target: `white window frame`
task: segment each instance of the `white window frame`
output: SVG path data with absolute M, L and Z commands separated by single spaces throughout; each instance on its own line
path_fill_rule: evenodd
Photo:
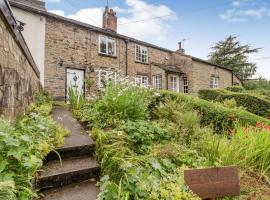
M 185 76 L 183 79 L 183 89 L 185 94 L 188 94 L 189 92 L 189 83 L 187 78 Z
M 148 64 L 148 48 L 144 46 L 138 45 L 136 43 L 135 48 L 135 59 L 138 63 L 139 62 Z M 145 56 L 145 60 L 144 61 L 143 56 Z
M 102 82 L 102 76 L 101 78 L 102 73 L 105 73 L 105 79 L 106 83 L 110 81 L 111 79 L 115 84 L 116 80 L 116 75 L 117 75 L 115 71 L 105 70 L 99 70 L 99 87 L 100 89 L 104 89 L 105 88 Z
M 170 82 L 170 90 L 175 92 L 179 92 L 179 77 L 177 76 L 170 76 L 169 80 Z M 172 80 L 173 78 L 173 82 Z
M 162 89 L 162 75 L 154 75 L 153 78 L 153 88 L 158 89 Z
M 219 77 L 213 76 L 211 76 L 210 83 L 210 88 L 216 89 L 219 88 Z
M 149 80 L 148 82 L 148 76 L 138 75 L 135 77 L 135 83 L 137 86 L 144 87 L 148 87 Z
M 99 35 L 99 53 L 105 55 L 111 56 L 116 56 L 116 39 L 114 38 L 103 35 Z M 106 42 L 106 53 L 102 52 L 101 51 L 101 38 L 105 38 Z M 114 54 L 112 55 L 113 54 L 109 54 L 109 50 L 108 45 L 109 47 L 109 41 L 114 42 Z

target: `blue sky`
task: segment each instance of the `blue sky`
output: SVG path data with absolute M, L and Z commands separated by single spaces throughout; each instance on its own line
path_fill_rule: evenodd
M 187 54 L 206 59 L 210 51 L 210 47 L 216 42 L 223 39 L 231 34 L 238 36 L 242 43 L 246 43 L 263 49 L 258 54 L 252 55 L 250 59 L 258 64 L 258 69 L 257 76 L 261 75 L 270 79 L 270 0 L 174 0 L 109 0 L 109 5 L 117 11 L 119 22 L 118 31 L 119 33 L 133 37 L 174 50 L 177 48 L 177 43 L 186 38 L 184 45 Z M 102 16 L 102 12 L 107 0 L 45 0 L 48 11 L 97 26 L 101 26 Z M 163 18 L 156 18 L 161 16 Z

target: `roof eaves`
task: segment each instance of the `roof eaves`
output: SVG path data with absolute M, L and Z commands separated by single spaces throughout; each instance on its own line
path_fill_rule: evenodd
M 130 37 L 120 34 L 109 31 L 106 30 L 92 25 L 75 20 L 65 17 L 51 13 L 47 11 L 31 7 L 28 6 L 20 3 L 14 2 L 13 1 L 9 3 L 14 7 L 18 8 L 37 14 L 47 17 L 49 17 L 66 22 L 77 25 L 78 26 L 89 29 L 93 31 L 108 35 L 119 38 L 124 40 L 129 41 L 157 49 L 169 52 L 170 53 L 175 52 L 173 51 L 168 49 L 149 43 Z

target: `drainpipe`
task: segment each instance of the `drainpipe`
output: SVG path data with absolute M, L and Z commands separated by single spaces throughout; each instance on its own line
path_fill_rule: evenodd
M 128 76 L 128 46 L 129 40 L 127 40 L 129 39 L 125 40 L 126 48 L 126 54 L 125 52 L 126 56 L 126 62 L 125 75 Z

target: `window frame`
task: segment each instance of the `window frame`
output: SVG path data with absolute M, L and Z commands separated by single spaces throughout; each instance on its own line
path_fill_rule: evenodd
M 175 92 L 179 92 L 179 77 L 175 75 L 171 75 L 173 76 L 170 76 L 170 90 Z M 175 78 L 176 81 L 174 82 L 172 82 L 172 78 Z
M 185 77 L 183 79 L 183 91 L 186 95 L 187 94 L 189 93 L 189 84 L 188 79 L 189 78 Z
M 116 77 L 117 75 L 115 71 L 108 70 L 104 70 L 102 69 L 100 70 L 99 71 L 99 89 L 103 89 L 106 88 L 106 84 L 105 86 L 103 85 L 101 77 L 102 73 L 106 72 L 104 73 L 106 73 L 105 75 L 105 79 L 107 80 L 104 80 L 108 83 L 111 78 L 110 76 L 113 74 L 113 80 L 114 78 L 113 82 L 115 83 L 116 81 Z
M 158 74 L 159 75 L 153 75 L 153 88 L 161 90 L 162 88 L 162 75 Z M 156 81 L 159 80 L 159 83 Z
M 146 64 L 150 63 L 149 62 L 149 54 L 148 47 L 136 44 L 135 47 L 135 61 L 138 62 Z M 143 57 L 143 56 L 145 56 L 145 62 Z M 136 50 L 139 48 L 139 51 Z M 142 52 L 144 51 L 145 53 Z
M 211 76 L 210 81 L 210 88 L 214 89 L 218 89 L 219 87 L 219 77 L 215 76 Z
M 135 83 L 137 86 L 144 87 L 148 87 L 149 85 L 149 77 L 145 75 L 136 75 L 135 78 Z M 146 79 L 146 82 L 144 83 L 143 79 Z
M 116 57 L 116 40 L 115 38 L 104 35 L 99 35 L 99 52 L 100 54 L 109 56 Z M 101 49 L 101 44 L 102 38 L 105 38 L 106 48 L 106 53 L 102 52 Z M 114 48 L 114 54 L 112 55 L 113 54 L 109 54 L 109 42 L 112 41 L 110 42 L 114 41 L 114 46 L 113 50 Z

